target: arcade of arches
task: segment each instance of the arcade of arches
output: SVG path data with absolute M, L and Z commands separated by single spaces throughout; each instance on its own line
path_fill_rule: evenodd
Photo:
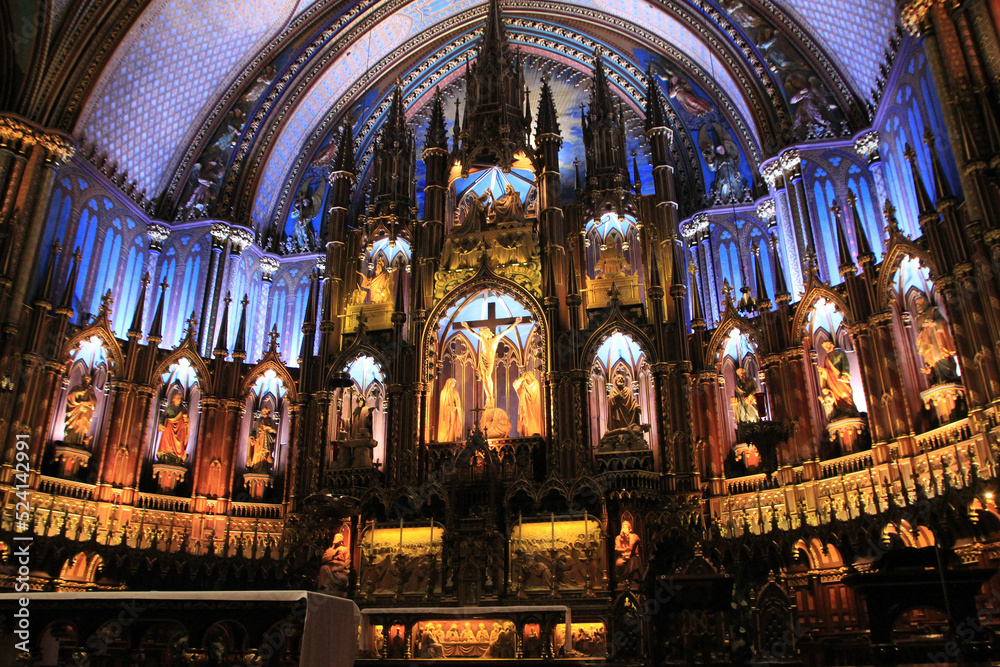
M 1000 415 L 1000 6 L 987 0 L 677 0 L 404 0 L 349 2 L 338 0 L 11 0 L 0 11 L 0 493 L 0 588 L 78 594 L 95 591 L 310 591 L 351 599 L 363 612 L 357 661 L 538 659 L 638 664 L 878 664 L 998 661 L 1000 513 L 996 504 Z M 83 660 L 295 664 L 306 641 L 287 635 L 277 658 L 258 649 L 264 616 L 216 599 L 212 613 L 143 618 L 116 634 L 82 603 L 40 608 L 24 661 L 55 665 Z M 30 566 L 18 561 L 19 545 L 30 538 Z

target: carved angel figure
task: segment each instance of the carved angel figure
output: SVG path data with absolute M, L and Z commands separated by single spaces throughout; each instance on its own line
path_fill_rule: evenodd
M 736 142 L 729 133 L 718 122 L 704 124 L 699 131 L 698 139 L 701 152 L 707 166 L 715 175 L 709 195 L 710 203 L 737 203 L 743 198 L 746 187 L 739 170 L 741 158 Z
M 296 244 L 300 250 L 311 250 L 317 247 L 318 243 L 312 220 L 321 212 L 323 196 L 323 190 L 314 191 L 309 185 L 296 200 L 294 209 L 291 213 L 291 217 L 295 220 L 293 234 Z
M 681 106 L 689 113 L 696 116 L 702 116 L 712 111 L 714 107 L 708 100 L 700 97 L 695 93 L 689 80 L 681 77 L 674 73 L 670 73 L 668 81 L 668 95 L 672 98 L 676 99 Z
M 792 74 L 786 80 L 786 91 L 790 94 L 789 102 L 795 106 L 794 130 L 798 138 L 803 139 L 833 136 L 832 123 L 829 112 L 837 109 L 836 105 L 828 102 L 827 96 L 818 77 L 812 76 L 806 81 L 805 77 L 799 74 Z

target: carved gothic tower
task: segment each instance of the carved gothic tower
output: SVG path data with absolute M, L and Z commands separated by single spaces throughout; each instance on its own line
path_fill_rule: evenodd
M 623 104 L 611 91 L 600 52 L 595 54 L 594 77 L 591 88 L 589 108 L 582 115 L 582 128 L 586 154 L 586 175 L 585 202 L 593 217 L 598 218 L 605 213 L 613 211 L 622 217 L 626 212 L 635 213 L 628 167 L 626 129 Z
M 523 64 L 520 54 L 511 52 L 498 0 L 490 0 L 486 25 L 476 61 L 466 68 L 466 90 L 464 122 L 460 132 L 456 121 L 456 134 L 462 141 L 456 141 L 454 156 L 460 162 L 463 174 L 467 176 L 475 161 L 498 166 L 506 172 L 511 170 L 518 159 L 532 156 L 528 143 L 531 122 L 524 80 Z

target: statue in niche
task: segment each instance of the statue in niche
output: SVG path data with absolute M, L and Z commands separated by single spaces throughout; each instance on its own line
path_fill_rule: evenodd
M 859 413 L 853 399 L 853 390 L 851 385 L 850 364 L 846 352 L 829 341 L 824 341 L 821 346 L 826 353 L 825 361 L 818 371 L 821 392 L 820 400 L 823 405 L 828 421 L 847 417 L 856 417 Z
M 797 73 L 790 75 L 786 80 L 785 86 L 789 96 L 789 102 L 795 106 L 795 114 L 793 124 L 793 128 L 798 138 L 803 139 L 833 136 L 832 123 L 828 112 L 838 109 L 836 105 L 828 102 L 826 93 L 823 89 L 820 79 L 814 76 L 809 77 L 807 81 L 805 76 Z
M 609 398 L 608 431 L 626 429 L 634 425 L 638 425 L 640 421 L 640 407 L 624 375 L 618 374 L 615 379 Z
M 268 406 L 264 406 L 256 417 L 251 428 L 248 445 L 247 471 L 251 473 L 269 473 L 274 463 L 274 452 L 277 433 L 277 423 L 272 415 L 272 409 Z
M 707 166 L 715 175 L 709 194 L 710 203 L 737 203 L 744 197 L 745 185 L 739 170 L 741 156 L 737 144 L 730 134 L 717 122 L 703 124 L 698 133 L 699 148 Z
M 623 256 L 621 249 L 617 242 L 610 243 L 612 244 L 602 246 L 599 258 L 595 266 L 595 278 L 609 278 L 630 276 L 632 271 L 630 266 Z
M 320 212 L 322 208 L 323 193 L 321 190 L 313 192 L 311 186 L 306 188 L 296 200 L 291 216 L 295 220 L 293 235 L 295 245 L 298 251 L 310 251 L 318 247 L 318 242 L 312 221 Z
M 524 221 L 524 209 L 520 197 L 514 189 L 512 185 L 507 184 L 503 195 L 493 201 L 492 209 L 494 214 L 494 223 L 499 223 L 520 221 Z M 487 189 L 487 193 L 492 197 L 492 192 Z
M 496 395 L 493 375 L 498 347 L 507 334 L 514 329 L 517 325 L 522 323 L 522 318 L 517 317 L 511 325 L 498 334 L 494 334 L 491 328 L 484 327 L 474 331 L 466 322 L 461 323 L 465 329 L 479 340 L 480 344 L 478 352 L 477 364 L 480 377 L 485 393 L 485 409 L 496 408 Z
M 800 69 L 804 67 L 803 63 L 799 60 L 789 57 L 780 42 L 781 34 L 771 26 L 762 26 L 757 36 L 756 46 L 771 70 L 775 72 Z
M 332 546 L 324 552 L 319 575 L 318 586 L 319 591 L 335 594 L 340 594 L 346 592 L 348 586 L 350 566 L 350 553 L 344 545 L 344 539 L 342 534 L 338 533 L 334 537 Z
M 755 379 L 747 373 L 746 369 L 741 367 L 736 370 L 736 378 L 733 401 L 735 418 L 737 423 L 755 422 L 760 420 L 757 408 L 756 396 L 758 389 Z
M 362 396 L 362 401 L 353 410 L 351 420 L 350 439 L 367 439 L 371 438 L 373 431 L 373 425 L 375 406 L 369 404 L 368 400 Z
M 598 446 L 598 451 L 628 451 L 648 449 L 643 433 L 649 430 L 649 425 L 640 424 L 641 408 L 624 374 L 620 373 L 615 376 L 614 382 L 610 389 L 608 399 L 608 415 L 607 432 L 602 436 Z
M 173 393 L 169 403 L 164 409 L 159 421 L 158 430 L 161 435 L 157 450 L 157 461 L 163 463 L 184 465 L 187 455 L 187 447 L 190 427 L 187 409 L 183 404 L 183 398 L 180 393 Z
M 960 379 L 957 371 L 956 347 L 944 316 L 937 307 L 930 304 L 925 295 L 917 295 L 913 301 L 917 312 L 916 319 L 918 331 L 916 338 L 917 351 L 927 365 L 920 369 L 922 373 L 928 376 L 932 386 L 940 384 L 957 383 Z
M 92 385 L 92 378 L 88 375 L 82 375 L 80 384 L 74 387 L 68 392 L 66 400 L 65 431 L 64 442 L 88 447 L 93 438 L 88 434 L 92 424 L 97 402 L 96 393 Z
M 632 530 L 631 522 L 623 519 L 620 532 L 615 539 L 615 549 L 616 553 L 615 572 L 619 583 L 629 587 L 638 580 L 641 570 L 641 565 L 638 550 L 640 539 Z
M 542 435 L 542 409 L 540 391 L 540 385 L 533 370 L 525 370 L 512 384 L 518 398 L 518 420 L 517 429 L 521 436 Z
M 711 102 L 698 96 L 695 92 L 689 80 L 669 71 L 668 86 L 668 96 L 677 100 L 683 109 L 689 113 L 696 116 L 703 116 L 715 109 Z
M 385 266 L 385 261 L 383 257 L 379 255 L 376 265 L 375 274 L 370 278 L 366 276 L 361 272 L 357 272 L 361 279 L 360 288 L 368 291 L 369 301 L 374 304 L 387 303 L 392 303 L 391 280 L 391 274 L 392 270 L 387 270 Z
M 477 196 L 472 193 L 465 198 L 468 203 L 465 215 L 460 230 L 456 230 L 464 233 L 481 231 L 485 228 L 488 217 L 490 204 L 492 197 L 492 191 L 488 188 L 484 194 Z
M 457 389 L 457 379 L 448 377 L 440 394 L 440 401 L 437 436 L 439 442 L 453 442 L 461 440 L 464 430 L 464 412 L 460 395 Z

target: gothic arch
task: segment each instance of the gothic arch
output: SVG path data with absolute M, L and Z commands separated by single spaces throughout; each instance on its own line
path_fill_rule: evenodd
M 113 371 L 124 367 L 124 356 L 117 339 L 107 325 L 106 318 L 100 318 L 91 325 L 81 330 L 69 340 L 63 348 L 62 357 L 68 360 L 72 351 L 81 343 L 95 336 L 99 338 L 107 351 L 110 362 L 109 373 L 113 375 Z
M 659 360 L 655 358 L 655 345 L 642 330 L 630 322 L 620 317 L 613 317 L 598 328 L 588 339 L 582 350 L 583 368 L 589 368 L 592 364 L 597 353 L 606 338 L 614 333 L 619 332 L 629 336 L 641 347 L 651 365 Z
M 899 238 L 892 243 L 880 267 L 877 285 L 877 293 L 879 300 L 878 306 L 883 309 L 888 308 L 891 302 L 890 297 L 896 272 L 903 260 L 909 257 L 916 258 L 927 267 L 932 277 L 938 276 L 936 264 L 928 252 L 906 239 Z
M 844 323 L 848 328 L 854 324 L 851 312 L 843 298 L 826 284 L 814 281 L 810 284 L 807 292 L 798 305 L 793 321 L 792 330 L 793 340 L 801 341 L 804 335 L 802 332 L 807 319 L 817 302 L 822 298 L 833 303 L 844 319 Z
M 435 334 L 441 320 L 451 308 L 456 306 L 460 299 L 488 290 L 505 294 L 511 297 L 532 314 L 539 329 L 538 335 L 545 347 L 544 364 L 545 368 L 551 367 L 551 349 L 549 337 L 549 328 L 542 305 L 534 295 L 514 282 L 496 274 L 483 262 L 475 275 L 455 288 L 439 301 L 428 315 L 421 338 L 422 367 L 426 369 L 427 360 L 436 356 L 434 349 Z M 434 378 L 423 377 L 428 380 Z
M 760 349 L 761 334 L 757 328 L 747 320 L 738 316 L 729 316 L 717 327 L 708 344 L 705 359 L 717 361 L 717 357 L 725 348 L 725 344 L 734 329 L 748 336 L 755 348 Z
M 202 357 L 186 345 L 172 352 L 162 361 L 156 367 L 150 379 L 157 384 L 161 383 L 160 379 L 163 374 L 169 372 L 170 367 L 182 358 L 187 360 L 193 366 L 198 377 L 198 382 L 203 387 L 202 396 L 213 396 L 212 375 Z
M 297 401 L 297 385 L 283 363 L 273 353 L 268 353 L 261 362 L 252 368 L 240 385 L 239 396 L 244 397 L 248 395 L 257 379 L 268 370 L 273 370 L 284 385 L 287 392 L 287 397 L 291 405 Z

